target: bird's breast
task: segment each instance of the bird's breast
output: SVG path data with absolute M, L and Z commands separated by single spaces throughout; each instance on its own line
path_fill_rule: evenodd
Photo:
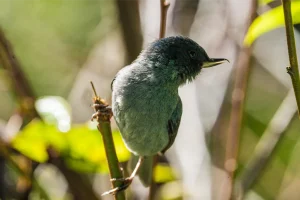
M 176 90 L 174 91 L 162 85 L 154 85 L 144 81 L 138 82 L 130 82 L 127 84 L 118 85 L 114 86 L 112 104 L 114 116 L 121 132 L 124 141 L 130 150 L 140 155 L 153 155 L 162 150 L 167 144 L 169 140 L 168 136 L 167 125 L 171 115 L 177 104 L 178 95 Z

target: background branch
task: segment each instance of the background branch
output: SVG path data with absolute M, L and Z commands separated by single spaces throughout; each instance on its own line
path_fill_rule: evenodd
M 160 20 L 160 27 L 159 38 L 163 38 L 165 37 L 166 29 L 167 12 L 170 5 L 170 3 L 165 0 L 160 0 L 160 13 L 161 11 Z
M 123 36 L 123 40 L 125 43 L 126 60 L 125 65 L 129 64 L 134 60 L 135 60 L 141 51 L 143 42 L 143 37 L 141 31 L 141 27 L 139 11 L 139 4 L 138 0 L 125 1 L 123 0 L 116 0 L 116 3 L 119 15 L 119 19 L 121 27 L 122 34 Z
M 227 141 L 226 143 L 224 167 L 228 174 L 229 178 L 229 182 L 228 186 L 224 187 L 223 194 L 226 200 L 227 198 L 231 199 L 233 194 L 234 180 L 234 174 L 237 168 L 238 163 L 237 159 L 239 148 L 240 131 L 241 131 L 243 115 L 244 105 L 245 102 L 250 68 L 250 62 L 252 47 L 243 47 L 240 52 L 236 65 L 236 69 L 232 94 L 231 106 L 230 117 L 229 125 L 227 133 Z M 250 16 L 248 22 L 248 28 L 256 16 L 257 0 L 253 0 L 252 5 L 250 12 Z
M 241 175 L 237 179 L 237 183 L 235 186 L 235 194 L 239 199 L 243 199 L 243 197 L 248 191 L 260 175 L 278 144 L 280 140 L 284 135 L 286 128 L 287 128 L 296 112 L 297 106 L 293 96 L 292 88 L 283 101 L 270 122 L 267 127 L 261 138 L 256 146 L 253 156 L 249 159 L 248 163 L 245 168 Z
M 291 66 L 287 67 L 287 71 L 291 77 L 292 83 L 294 90 L 295 95 L 298 108 L 298 114 L 300 118 L 300 83 L 298 65 L 296 49 L 294 33 L 294 29 L 293 24 L 291 12 L 291 0 L 282 0 L 284 16 L 285 20 L 285 24 L 287 41 L 288 50 L 290 65 Z
M 165 36 L 166 30 L 167 12 L 170 5 L 170 3 L 165 0 L 160 0 L 160 24 L 159 39 L 166 37 Z M 152 174 L 152 179 L 149 191 L 149 195 L 148 200 L 154 200 L 157 188 L 155 181 L 153 180 L 153 176 Z M 158 161 L 158 155 L 154 155 L 153 158 L 152 173 L 153 173 Z

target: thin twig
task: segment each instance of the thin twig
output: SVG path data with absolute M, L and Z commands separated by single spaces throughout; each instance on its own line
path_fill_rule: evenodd
M 25 118 L 25 123 L 32 120 L 34 118 L 40 118 L 40 117 L 36 110 L 34 106 L 34 103 L 36 98 L 33 91 L 28 82 L 22 70 L 19 62 L 14 53 L 10 43 L 9 42 L 6 38 L 3 32 L 0 27 L 0 60 L 10 76 L 13 88 L 13 90 L 15 93 L 20 106 L 20 113 L 23 118 L 25 117 L 29 118 L 26 120 Z
M 234 181 L 234 174 L 237 167 L 237 163 L 238 163 L 237 159 L 239 148 L 239 138 L 242 125 L 243 112 L 247 89 L 249 74 L 250 66 L 250 62 L 252 47 L 243 47 L 240 53 L 236 66 L 236 71 L 233 89 L 232 94 L 232 108 L 231 108 L 229 125 L 227 135 L 226 149 L 224 167 L 228 174 L 229 178 L 229 183 L 224 189 L 224 195 L 225 199 L 232 198 L 233 193 Z M 256 15 L 257 2 L 254 0 L 252 0 L 251 15 L 248 21 L 248 27 L 249 27 Z
M 298 108 L 298 114 L 300 118 L 300 81 L 299 76 L 298 65 L 295 40 L 293 22 L 291 12 L 291 0 L 282 0 L 284 16 L 285 20 L 286 33 L 288 50 L 289 56 L 290 65 L 291 66 L 287 67 L 287 71 L 291 78 L 294 91 Z
M 160 20 L 160 24 L 159 39 L 164 38 L 165 36 L 166 30 L 167 12 L 170 5 L 170 3 L 165 0 L 160 0 L 160 14 L 161 12 Z M 154 180 L 152 175 L 152 179 L 150 187 L 149 192 L 148 200 L 152 200 L 155 198 L 156 190 L 156 184 Z M 152 173 L 153 173 L 156 165 L 157 165 L 158 155 L 154 155 L 153 158 Z
M 105 111 L 103 108 L 97 117 L 98 124 L 97 127 L 100 132 L 102 136 L 105 150 L 108 163 L 108 165 L 110 173 L 110 177 L 116 179 L 120 179 L 124 178 L 121 170 L 119 166 L 119 163 L 116 152 L 112 135 L 111 125 L 110 120 L 112 116 L 111 110 L 107 108 L 108 104 L 102 99 L 98 97 L 94 86 L 92 82 L 91 83 L 95 96 L 93 99 L 94 104 L 96 104 L 105 107 Z M 115 200 L 125 200 L 125 195 L 124 191 L 120 191 L 115 194 Z M 112 186 L 113 188 L 117 188 L 121 186 L 123 182 L 119 181 L 112 181 Z M 95 112 L 100 112 L 101 108 L 95 107 Z
M 166 29 L 167 12 L 170 5 L 170 3 L 165 0 L 160 0 L 160 8 L 161 12 L 160 21 L 160 27 L 159 38 L 163 38 L 165 37 Z
M 235 194 L 239 199 L 243 199 L 243 197 L 251 187 L 258 177 L 266 165 L 271 156 L 275 149 L 279 141 L 284 135 L 286 129 L 290 123 L 294 116 L 297 109 L 297 106 L 293 96 L 292 88 L 283 101 L 273 117 L 255 148 L 253 155 L 247 164 L 244 171 L 242 173 L 237 179 L 237 183 L 235 186 Z
M 231 101 L 232 106 L 230 116 L 229 127 L 228 127 L 226 148 L 225 159 L 224 167 L 228 174 L 229 182 L 228 187 L 224 187 L 224 192 L 225 192 L 224 196 L 229 197 L 232 195 L 233 184 L 234 180 L 234 173 L 237 168 L 237 158 L 239 147 L 239 138 L 242 122 L 242 118 L 247 86 L 249 76 L 249 72 L 251 49 L 249 48 L 244 48 L 240 54 L 238 63 L 237 64 L 237 68 L 233 92 L 232 97 L 232 103 Z

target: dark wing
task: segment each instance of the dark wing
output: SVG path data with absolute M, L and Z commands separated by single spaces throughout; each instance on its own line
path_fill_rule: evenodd
M 171 147 L 174 142 L 177 135 L 178 129 L 180 124 L 182 112 L 182 103 L 180 97 L 179 100 L 177 104 L 176 108 L 173 112 L 170 120 L 169 120 L 167 125 L 169 138 L 169 142 L 167 146 L 163 149 L 162 153 L 164 153 Z

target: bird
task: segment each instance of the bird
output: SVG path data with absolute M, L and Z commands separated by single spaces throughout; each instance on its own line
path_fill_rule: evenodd
M 138 159 L 138 161 L 131 175 L 127 178 L 123 179 L 124 186 L 112 191 L 119 191 L 128 187 L 136 175 L 142 177 L 138 172 L 143 165 L 152 169 L 152 157 L 158 154 L 163 154 L 171 147 L 175 140 L 182 116 L 183 106 L 178 92 L 178 88 L 188 82 L 193 81 L 203 68 L 209 68 L 223 63 L 229 61 L 224 58 L 210 58 L 202 47 L 190 38 L 181 36 L 172 36 L 157 40 L 148 45 L 132 63 L 119 71 L 114 78 L 111 85 L 112 89 L 112 112 L 117 125 L 120 131 L 123 140 L 126 146 Z M 146 177 L 141 180 L 146 187 L 151 180 L 151 173 L 146 173 Z M 111 181 L 118 181 L 116 178 Z

